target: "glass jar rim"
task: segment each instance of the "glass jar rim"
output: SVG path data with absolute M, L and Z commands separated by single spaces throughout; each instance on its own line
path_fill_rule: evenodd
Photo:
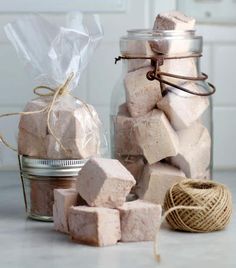
M 142 28 L 144 29 L 133 29 L 127 30 L 127 35 L 120 38 L 123 39 L 147 39 L 164 38 L 169 39 L 167 38 L 171 38 L 186 39 L 184 38 L 193 39 L 200 39 L 203 37 L 199 36 L 195 36 L 196 30 L 158 30 L 148 29 Z

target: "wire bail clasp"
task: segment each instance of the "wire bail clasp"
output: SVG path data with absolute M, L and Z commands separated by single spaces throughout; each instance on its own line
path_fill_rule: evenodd
M 176 79 L 188 81 L 204 81 L 208 79 L 208 75 L 202 72 L 200 76 L 193 77 L 189 76 L 184 76 L 161 71 L 160 68 L 164 63 L 165 60 L 179 59 L 190 58 L 195 58 L 203 56 L 200 54 L 195 54 L 183 56 L 178 56 L 172 57 L 166 56 L 163 54 L 158 54 L 158 55 L 146 57 L 147 56 L 119 56 L 115 58 L 115 64 L 119 61 L 123 59 L 129 60 L 132 59 L 138 59 L 151 60 L 151 66 L 153 66 L 153 70 L 148 71 L 146 75 L 146 78 L 151 81 L 155 80 L 159 81 L 161 86 L 162 94 L 165 94 L 169 89 L 164 87 L 164 84 L 175 88 L 190 94 L 198 96 L 209 96 L 214 94 L 216 90 L 215 86 L 212 84 L 208 82 L 207 83 L 211 89 L 210 91 L 204 93 L 202 92 L 195 92 L 190 90 L 175 83 L 170 82 L 162 78 L 165 77 L 170 77 Z

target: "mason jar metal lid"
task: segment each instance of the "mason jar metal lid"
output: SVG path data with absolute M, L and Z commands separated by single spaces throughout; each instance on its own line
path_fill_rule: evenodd
M 79 159 L 81 160 L 73 159 L 59 160 L 53 159 L 55 160 L 49 159 L 37 159 L 24 156 L 21 156 L 21 172 L 30 175 L 41 176 L 64 177 L 77 176 L 79 171 L 83 167 L 87 160 L 88 159 Z

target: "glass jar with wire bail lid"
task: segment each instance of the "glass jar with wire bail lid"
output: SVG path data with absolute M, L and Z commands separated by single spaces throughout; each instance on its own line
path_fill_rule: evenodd
M 200 59 L 202 51 L 202 37 L 196 35 L 194 31 L 179 31 L 129 30 L 126 36 L 120 38 L 120 45 L 121 55 L 115 61 L 123 60 L 122 75 L 114 89 L 111 101 L 111 148 L 113 157 L 119 159 L 133 174 L 138 182 L 134 190 L 139 197 L 147 197 L 150 201 L 154 201 L 157 191 L 158 183 L 166 184 L 167 180 L 174 182 L 185 177 L 190 178 L 211 178 L 212 170 L 212 107 L 211 96 L 215 91 L 214 86 L 206 81 L 208 76 L 200 71 Z
M 77 159 L 68 160 L 63 160 L 37 159 L 24 156 L 19 156 L 20 171 L 23 190 L 24 199 L 26 211 L 28 217 L 36 220 L 47 221 L 53 221 L 53 213 L 54 193 L 54 189 L 62 189 L 75 188 L 76 182 L 77 177 L 80 170 L 85 163 L 87 159 L 75 160 Z

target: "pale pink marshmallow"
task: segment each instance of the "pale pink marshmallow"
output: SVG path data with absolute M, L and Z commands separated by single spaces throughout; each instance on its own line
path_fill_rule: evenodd
M 161 99 L 157 104 L 157 107 L 165 113 L 170 121 L 173 127 L 177 130 L 183 129 L 189 127 L 194 121 L 198 120 L 205 111 L 209 105 L 208 97 L 192 95 L 193 94 L 186 93 L 170 87 L 168 92 L 166 96 Z M 193 92 L 199 93 L 202 92 L 201 88 L 197 84 L 193 83 L 186 83 L 181 86 Z
M 39 112 L 37 113 L 29 114 L 25 115 L 21 115 L 19 123 L 19 132 L 23 130 L 27 131 L 27 132 L 32 134 L 37 137 L 43 138 L 46 137 L 47 133 L 47 112 Z M 24 112 L 33 112 L 42 111 L 47 106 L 49 102 L 49 98 L 39 98 L 32 100 L 27 103 L 24 109 Z
M 130 171 L 130 172 L 134 177 L 136 181 L 137 184 L 140 179 L 145 165 L 143 156 L 131 156 L 127 155 L 127 156 L 118 157 L 117 159 L 126 167 L 126 169 Z
M 56 113 L 57 115 L 52 118 L 51 126 L 53 130 L 53 132 L 60 141 L 66 150 L 66 153 L 57 141 L 52 134 L 47 136 L 48 138 L 47 142 L 48 142 L 47 150 L 48 158 L 57 159 L 73 158 L 77 159 L 86 158 L 93 156 L 96 156 L 100 154 L 100 122 L 97 114 L 93 106 L 87 104 L 83 105 L 81 104 L 77 109 L 69 108 L 65 107 L 64 110 L 60 110 Z
M 164 60 L 164 64 L 160 66 L 160 70 L 161 72 L 176 75 L 187 77 L 191 77 L 195 78 L 198 77 L 197 60 L 196 58 L 184 58 L 180 59 L 166 59 Z M 181 85 L 182 84 L 184 80 L 180 79 L 177 79 L 169 76 L 161 75 L 162 79 L 173 84 Z M 169 86 L 165 85 L 165 88 Z
M 54 229 L 61 232 L 65 233 L 69 233 L 68 224 L 68 211 L 71 206 L 73 206 L 77 205 L 78 194 L 75 190 L 75 189 L 70 188 L 72 189 L 55 189 L 54 192 L 54 200 L 53 211 Z
M 173 184 L 177 183 L 186 178 L 184 173 L 178 169 L 170 165 L 163 163 L 156 163 L 152 165 L 145 165 L 144 172 L 142 178 L 137 186 L 136 193 L 139 197 L 141 199 L 155 203 L 163 205 L 164 201 L 165 195 L 168 190 Z
M 24 110 L 26 112 L 37 112 L 32 114 L 22 115 L 19 124 L 19 150 L 22 154 L 35 157 L 57 159 L 69 159 L 74 158 L 79 159 L 94 156 L 100 154 L 100 128 L 101 124 L 95 109 L 90 105 L 81 102 L 70 95 L 59 96 L 54 104 L 48 121 L 48 112 L 38 112 L 50 105 L 52 98 L 43 97 L 30 101 L 26 106 Z M 29 141 L 24 141 L 24 133 L 25 131 L 41 139 L 39 144 L 47 150 L 42 155 L 42 151 L 39 147 L 37 139 L 30 137 Z M 66 150 L 65 151 L 62 147 L 63 145 Z M 56 140 L 59 139 L 60 143 Z
M 69 224 L 70 236 L 73 241 L 86 244 L 97 246 L 105 246 L 112 245 L 116 244 L 121 237 L 120 224 L 119 211 L 115 209 L 111 209 L 107 208 L 97 207 L 78 206 L 76 207 L 71 207 L 69 211 Z
M 130 117 L 129 113 L 126 107 L 126 105 L 121 105 L 120 110 L 117 115 L 114 119 L 114 124 L 115 146 L 115 151 L 116 155 L 120 156 L 121 155 L 138 155 L 142 154 L 142 150 L 141 149 L 138 145 L 134 134 L 134 129 L 137 119 L 135 118 Z
M 161 39 L 157 38 L 156 40 L 149 41 L 150 43 L 150 45 L 153 51 L 153 53 L 160 54 L 158 53 L 166 54 L 173 57 L 180 57 L 184 55 L 190 55 L 190 54 L 195 52 L 192 46 L 192 40 L 190 39 L 186 39 L 182 38 L 178 39 L 169 39 L 171 40 L 165 39 Z
M 156 105 L 157 101 L 159 101 L 162 97 L 160 84 L 157 80 L 152 81 L 148 80 L 146 76 L 148 72 L 153 69 L 150 67 L 145 67 L 129 73 L 126 76 L 124 81 L 125 85 L 126 93 L 127 106 L 130 113 L 132 117 L 137 117 L 142 116 L 146 114 L 152 110 Z
M 29 132 L 22 128 L 19 129 L 18 138 L 18 152 L 20 155 L 24 155 L 41 158 L 47 158 L 47 149 L 45 141 L 45 138 L 37 136 L 30 132 Z
M 159 30 L 193 30 L 195 27 L 196 20 L 194 18 L 186 16 L 186 15 L 178 11 L 173 11 L 169 12 L 166 12 L 158 14 L 155 21 L 154 26 L 153 28 Z
M 149 42 L 145 40 L 128 40 L 126 44 L 125 49 L 125 50 L 120 52 L 125 55 L 129 55 L 131 54 L 134 56 L 146 56 L 146 57 L 155 55 L 151 49 Z M 148 59 L 129 59 L 127 63 L 128 67 L 128 72 L 130 72 L 138 69 L 144 67 L 149 66 L 151 63 L 152 62 Z
M 162 53 L 173 56 L 179 56 L 188 55 L 194 52 L 194 49 L 192 45 L 192 39 L 187 37 L 191 36 L 190 33 L 186 33 L 186 38 L 181 38 L 183 34 L 176 35 L 177 33 L 175 32 L 175 38 L 161 38 L 158 34 L 156 40 L 149 41 L 150 47 L 154 53 Z M 159 14 L 156 18 L 153 28 L 154 31 L 163 30 L 178 30 L 182 31 L 183 30 L 194 30 L 195 26 L 195 19 L 186 16 L 178 11 L 174 11 L 172 12 Z
M 211 158 L 211 138 L 207 129 L 203 125 L 197 122 L 190 127 L 186 129 L 181 130 L 177 132 L 179 139 L 180 144 L 179 151 L 178 155 L 170 158 L 170 162 L 174 165 L 180 168 L 185 174 L 189 178 L 196 178 L 202 175 L 209 166 Z
M 83 199 L 91 206 L 115 208 L 121 206 L 125 201 L 126 197 L 136 182 L 133 176 L 119 161 L 115 159 L 111 159 L 99 158 L 91 157 L 86 163 L 80 171 L 78 176 L 77 185 L 77 190 Z
M 150 165 L 170 156 L 174 156 L 177 155 L 178 151 L 179 144 L 178 137 L 168 120 L 164 113 L 160 110 L 154 109 L 149 113 L 145 116 L 139 118 L 134 129 L 136 138 L 139 145 L 142 150 L 143 154 Z
M 47 147 L 47 158 L 52 159 L 68 159 L 66 158 L 75 159 L 84 159 L 88 158 L 92 156 L 96 156 L 100 155 L 100 141 L 98 141 L 95 137 L 91 137 L 86 144 L 85 140 L 79 139 L 67 138 L 69 139 L 62 138 L 64 139 L 60 139 L 61 144 L 65 147 L 65 151 L 51 134 L 46 136 L 45 140 Z
M 134 200 L 136 201 L 127 202 L 121 207 L 118 208 L 120 212 L 121 226 L 121 241 L 126 242 L 150 241 L 154 240 L 157 229 L 158 224 L 161 219 L 161 214 L 162 210 L 160 205 L 155 204 L 151 203 L 141 200 Z

